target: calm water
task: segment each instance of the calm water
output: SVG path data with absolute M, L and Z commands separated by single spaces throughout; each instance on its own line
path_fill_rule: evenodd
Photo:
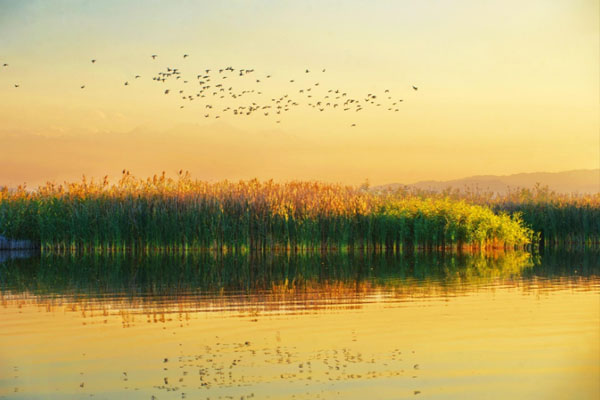
M 409 398 L 446 399 L 598 399 L 600 395 L 600 257 L 597 252 L 567 253 L 534 256 L 518 253 L 488 256 L 425 255 L 399 256 L 314 255 L 253 257 L 203 254 L 152 257 L 0 255 L 0 399 L 277 399 L 386 399 Z

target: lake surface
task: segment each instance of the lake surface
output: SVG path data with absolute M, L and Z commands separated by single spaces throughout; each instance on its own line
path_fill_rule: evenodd
M 582 252 L 550 252 L 538 257 L 525 253 L 481 255 L 430 254 L 388 255 L 319 254 L 246 256 L 207 254 L 133 256 L 0 254 L 0 399 L 395 399 L 402 398 L 453 399 L 596 399 L 600 397 L 600 257 L 597 251 Z

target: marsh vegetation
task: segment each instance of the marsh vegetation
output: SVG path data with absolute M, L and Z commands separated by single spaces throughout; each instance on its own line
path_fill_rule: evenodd
M 476 249 L 521 246 L 531 243 L 534 233 L 525 226 L 519 214 L 496 213 L 488 206 L 471 204 L 464 200 L 373 193 L 353 187 L 315 182 L 296 182 L 284 183 L 250 181 L 210 183 L 191 180 L 187 174 L 180 174 L 179 179 L 167 179 L 164 174 L 145 180 L 135 179 L 126 172 L 117 184 L 86 182 L 59 185 L 49 184 L 31 192 L 23 189 L 0 192 L 0 234 L 9 238 L 34 240 L 44 249 L 148 250 L 153 249 L 225 249 L 261 251 L 283 249 L 299 250 L 314 249 L 346 249 L 411 250 L 416 248 L 437 249 L 470 247 Z

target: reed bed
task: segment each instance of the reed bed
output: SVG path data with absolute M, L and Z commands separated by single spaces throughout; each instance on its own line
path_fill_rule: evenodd
M 393 192 L 383 193 L 401 197 L 415 197 L 433 199 L 449 198 L 456 201 L 463 200 L 470 204 L 485 206 L 497 213 L 506 213 L 512 215 L 520 215 L 524 223 L 536 233 L 535 238 L 536 245 L 554 247 L 598 247 L 600 243 L 600 193 L 590 194 L 569 194 L 557 193 L 544 186 L 538 184 L 535 188 L 515 188 L 502 195 L 492 192 L 473 190 L 448 190 L 438 193 L 428 191 L 400 189 Z
M 181 172 L 176 179 L 167 178 L 165 174 L 144 180 L 136 179 L 125 170 L 119 182 L 111 185 L 106 178 L 101 182 L 85 181 L 62 185 L 48 184 L 34 191 L 1 189 L 0 194 L 0 234 L 8 238 L 33 240 L 43 249 L 77 249 L 111 251 L 164 249 L 171 250 L 201 249 L 262 251 L 283 249 L 294 250 L 368 249 L 394 251 L 417 249 L 461 249 L 508 248 L 528 245 L 535 235 L 523 222 L 519 213 L 494 212 L 489 206 L 469 204 L 466 200 L 447 197 L 433 198 L 375 193 L 347 186 L 314 182 L 295 182 L 283 183 L 251 181 L 209 183 L 191 179 L 188 173 Z
M 586 246 L 598 246 L 600 242 L 600 194 L 579 196 L 553 193 L 546 188 L 539 187 L 533 190 L 519 190 L 497 199 L 490 204 L 494 210 L 511 213 L 520 213 L 528 226 L 538 233 L 540 246 L 569 246 L 573 245 Z

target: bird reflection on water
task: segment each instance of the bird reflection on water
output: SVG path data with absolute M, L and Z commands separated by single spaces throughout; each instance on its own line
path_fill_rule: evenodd
M 590 318 L 584 307 L 599 293 L 597 254 L 550 255 L 539 259 L 527 253 L 514 252 L 482 255 L 460 254 L 294 254 L 243 255 L 210 253 L 135 255 L 47 255 L 9 259 L 0 264 L 2 313 L 3 356 L 16 378 L 0 386 L 0 397 L 18 393 L 24 398 L 63 398 L 94 395 L 115 398 L 237 398 L 390 398 L 435 395 L 439 385 L 459 385 L 455 374 L 462 368 L 472 368 L 487 357 L 503 375 L 479 372 L 483 383 L 515 373 L 513 361 L 490 353 L 485 346 L 517 346 L 515 350 L 535 359 L 539 347 L 548 345 L 538 329 L 548 329 L 546 318 L 566 315 L 556 304 L 571 308 L 568 314 Z M 524 338 L 508 342 L 503 326 L 514 323 L 521 327 Z M 576 288 L 579 298 L 558 297 L 567 288 Z M 569 271 L 568 265 L 578 265 L 578 276 Z M 34 333 L 23 334 L 23 321 Z M 26 358 L 32 356 L 44 363 L 32 363 Z M 475 384 L 473 399 L 482 394 Z M 6 347 L 5 339 L 21 345 Z M 532 333 L 539 343 L 527 341 Z M 574 300 L 581 308 L 572 310 Z M 556 377 L 537 376 L 542 380 Z

